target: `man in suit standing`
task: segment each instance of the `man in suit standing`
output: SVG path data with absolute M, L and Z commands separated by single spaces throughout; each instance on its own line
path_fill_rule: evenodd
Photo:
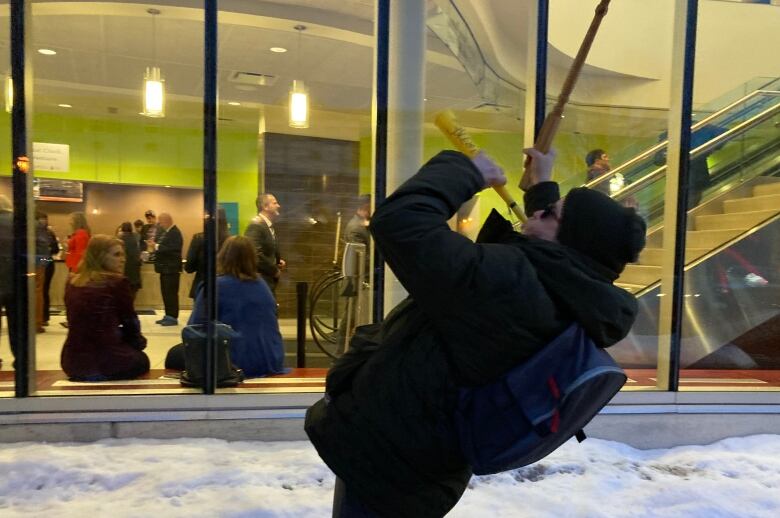
M 251 240 L 255 248 L 258 260 L 258 271 L 274 293 L 282 270 L 287 265 L 280 255 L 273 223 L 279 216 L 280 205 L 274 195 L 269 193 L 263 193 L 258 196 L 256 203 L 259 213 L 250 223 L 245 232 L 245 236 Z
M 181 232 L 173 223 L 172 217 L 167 213 L 160 213 L 158 220 L 159 229 L 155 237 L 147 242 L 147 250 L 154 250 L 155 257 L 154 266 L 155 270 L 160 276 L 160 283 L 165 312 L 165 317 L 155 322 L 163 326 L 173 326 L 178 325 L 179 302 L 178 297 L 180 278 L 182 267 L 182 256 L 183 240 Z

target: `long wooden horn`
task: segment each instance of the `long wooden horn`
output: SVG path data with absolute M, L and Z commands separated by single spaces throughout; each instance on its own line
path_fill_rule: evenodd
M 557 131 L 563 115 L 564 108 L 575 85 L 603 18 L 607 12 L 610 0 L 601 0 L 595 11 L 595 15 L 565 80 L 557 101 L 553 108 L 545 119 L 533 147 L 543 153 L 548 153 L 553 139 Z M 531 161 L 529 156 L 526 161 L 523 175 L 520 184 L 520 188 L 525 191 L 531 186 L 529 167 Z
M 448 109 L 437 114 L 435 118 L 434 123 L 451 142 L 460 151 L 470 158 L 476 157 L 480 150 L 475 144 L 466 130 L 457 121 L 453 112 Z M 504 186 L 493 186 L 493 188 L 512 211 L 521 221 L 526 221 L 526 217 L 518 205 L 508 192 Z

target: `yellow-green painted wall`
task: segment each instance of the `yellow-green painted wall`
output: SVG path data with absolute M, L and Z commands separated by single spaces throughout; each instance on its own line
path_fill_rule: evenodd
M 203 141 L 201 128 L 178 127 L 163 121 L 153 121 L 147 124 L 75 117 L 64 115 L 38 114 L 33 118 L 33 141 L 70 145 L 70 172 L 45 171 L 37 175 L 42 177 L 78 180 L 90 182 L 110 182 L 120 184 L 167 185 L 178 187 L 203 188 Z M 252 131 L 218 128 L 218 201 L 239 203 L 239 218 L 242 223 L 254 217 L 258 180 L 258 154 L 257 135 Z M 0 141 L 7 144 L 0 146 L 0 159 L 6 164 L 11 164 L 10 133 L 10 122 L 8 114 L 0 116 Z M 0 174 L 10 175 L 10 167 L 5 167 Z

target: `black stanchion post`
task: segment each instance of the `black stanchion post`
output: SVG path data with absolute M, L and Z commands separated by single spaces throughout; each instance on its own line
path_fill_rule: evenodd
M 306 362 L 305 347 L 306 343 L 306 311 L 308 292 L 308 283 L 304 282 L 296 282 L 297 300 L 297 368 L 306 368 Z

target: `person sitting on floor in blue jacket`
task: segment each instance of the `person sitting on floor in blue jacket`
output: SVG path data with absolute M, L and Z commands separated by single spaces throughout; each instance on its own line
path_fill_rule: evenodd
M 275 300 L 267 284 L 259 277 L 255 250 L 250 240 L 242 236 L 232 236 L 226 239 L 217 256 L 218 275 L 217 279 L 218 321 L 231 326 L 239 335 L 231 340 L 230 353 L 232 363 L 243 371 L 247 377 L 257 377 L 288 372 L 284 367 L 284 349 L 277 319 Z M 188 324 L 206 324 L 206 311 L 204 297 L 204 290 L 201 289 L 196 298 Z

